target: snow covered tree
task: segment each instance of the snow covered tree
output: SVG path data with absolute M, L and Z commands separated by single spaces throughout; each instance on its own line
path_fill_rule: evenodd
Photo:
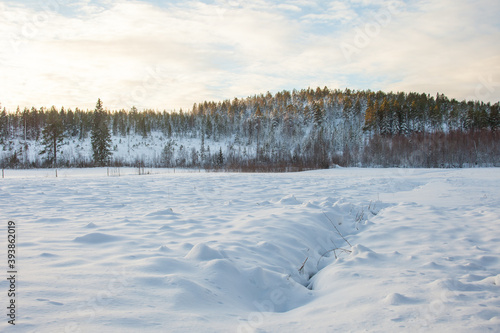
M 392 106 L 393 110 L 392 114 L 393 120 L 393 129 L 395 134 L 402 134 L 403 132 L 402 130 L 404 119 L 403 111 L 398 101 L 396 100 L 395 99 Z
M 315 102 L 313 105 L 313 115 L 314 123 L 316 127 L 321 127 L 321 126 L 323 123 L 323 112 L 319 104 Z
M 107 115 L 103 108 L 102 103 L 100 99 L 98 99 L 94 113 L 91 141 L 93 153 L 93 157 L 95 165 L 100 166 L 104 166 L 112 154 L 111 149 L 111 137 L 110 132 L 108 126 Z
M 9 131 L 8 124 L 8 116 L 5 108 L 3 108 L 3 110 L 0 114 L 0 139 L 1 141 L 0 142 L 3 143 L 3 139 L 6 139 L 8 135 Z
M 191 151 L 191 161 L 190 163 L 192 167 L 200 166 L 199 165 L 199 153 L 194 146 L 193 148 L 192 146 Z
M 380 106 L 380 108 L 378 111 L 378 116 L 380 124 L 380 133 L 385 135 L 389 135 L 392 134 L 392 114 L 391 109 L 390 109 L 388 100 L 384 97 L 383 101 Z
M 263 115 L 261 111 L 260 106 L 257 106 L 257 108 L 254 115 L 255 118 L 261 118 Z
M 173 139 L 169 139 L 163 149 L 162 156 L 162 161 L 164 166 L 167 167 L 173 167 L 175 166 L 174 162 L 175 154 L 175 149 L 176 143 Z
M 213 132 L 213 128 L 212 124 L 211 117 L 212 116 L 208 115 L 204 118 L 205 127 L 204 128 L 204 132 L 207 138 L 211 138 Z
M 359 116 L 361 113 L 362 108 L 361 106 L 360 99 L 358 98 L 355 103 L 353 108 L 353 112 L 355 116 Z
M 495 131 L 500 125 L 500 117 L 499 110 L 500 106 L 499 103 L 497 103 L 492 106 L 491 107 L 489 118 L 490 127 L 492 131 Z
M 374 126 L 375 128 L 377 118 L 376 117 L 376 110 L 372 100 L 371 100 L 370 96 L 368 96 L 367 103 L 367 108 L 365 113 L 365 117 L 364 130 L 372 130 Z
M 200 155 L 200 163 L 202 167 L 205 161 L 205 155 L 206 151 L 205 146 L 205 134 L 202 130 L 201 136 L 201 140 Z

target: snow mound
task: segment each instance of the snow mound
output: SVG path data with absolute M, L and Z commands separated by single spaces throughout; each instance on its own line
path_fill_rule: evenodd
M 482 265 L 487 266 L 491 265 L 495 265 L 498 263 L 499 259 L 498 257 L 490 256 L 480 256 L 478 259 L 478 260 L 481 264 Z
M 91 222 L 89 223 L 84 227 L 87 228 L 91 229 L 99 227 L 95 224 L 96 223 Z
M 207 261 L 217 259 L 221 259 L 225 257 L 217 250 L 213 249 L 209 246 L 204 243 L 198 243 L 193 247 L 185 257 L 186 259 L 190 259 L 203 261 Z
M 158 251 L 163 252 L 171 252 L 172 250 L 165 245 L 163 245 L 159 247 L 158 250 Z
M 419 299 L 413 298 L 408 297 L 398 293 L 391 293 L 385 297 L 384 301 L 386 304 L 398 306 L 399 305 L 403 305 L 420 303 L 421 302 Z
M 367 247 L 366 247 L 362 245 L 358 244 L 352 247 L 352 256 L 356 257 L 357 258 L 371 260 L 377 260 L 381 259 L 381 256 Z
M 141 262 L 140 269 L 145 272 L 153 273 L 168 274 L 177 274 L 186 273 L 192 270 L 192 266 L 182 260 L 160 256 L 161 257 L 142 259 Z
M 442 269 L 445 267 L 434 262 L 429 262 L 422 265 L 422 268 L 429 269 Z
M 122 239 L 119 237 L 102 233 L 91 233 L 80 237 L 76 237 L 74 240 L 75 242 L 89 244 L 99 244 L 118 241 Z
M 169 209 L 155 211 L 150 213 L 146 214 L 147 217 L 159 217 L 163 216 L 174 215 L 175 214 L 172 208 L 167 208 Z
M 279 200 L 278 203 L 282 205 L 299 205 L 303 203 L 296 199 L 294 195 L 288 195 Z
M 438 279 L 430 283 L 430 286 L 439 292 L 444 291 L 450 291 L 455 292 L 459 291 L 463 292 L 472 291 L 481 291 L 483 288 L 479 286 L 472 283 L 463 283 L 453 278 L 441 278 L 443 279 Z
M 158 229 L 160 230 L 172 230 L 173 228 L 169 225 L 163 225 L 163 226 Z

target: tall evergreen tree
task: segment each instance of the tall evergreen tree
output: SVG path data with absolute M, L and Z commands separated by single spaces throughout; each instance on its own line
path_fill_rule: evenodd
M 391 113 L 392 113 L 389 106 L 389 103 L 385 97 L 384 97 L 383 101 L 380 106 L 380 108 L 378 111 L 378 116 L 380 129 L 380 133 L 386 135 L 392 134 L 392 124 Z
M 221 168 L 224 164 L 224 158 L 222 150 L 222 147 L 220 147 L 220 150 L 217 156 L 216 161 L 217 167 Z
M 111 149 L 111 137 L 108 125 L 107 115 L 103 108 L 102 103 L 100 99 L 98 99 L 94 113 L 93 123 L 92 130 L 91 141 L 93 153 L 93 157 L 95 165 L 100 166 L 104 166 L 109 158 L 112 154 Z
M 176 144 L 174 140 L 170 138 L 167 142 L 163 149 L 162 156 L 163 165 L 166 167 L 175 167 L 175 148 Z
M 367 108 L 365 113 L 365 117 L 364 130 L 370 130 L 375 126 L 376 122 L 376 110 L 370 96 L 368 96 L 367 101 Z
M 500 107 L 499 103 L 497 103 L 491 106 L 489 120 L 491 130 L 496 131 L 500 124 L 500 113 L 499 111 Z
M 64 131 L 63 124 L 58 112 L 57 112 L 53 106 L 48 115 L 47 121 L 45 126 L 42 132 L 42 144 L 44 148 L 40 151 L 40 155 L 47 155 L 47 160 L 48 164 L 52 164 L 53 167 L 57 167 L 57 153 L 63 142 L 64 134 L 63 136 Z
M 8 125 L 8 116 L 5 108 L 3 108 L 3 110 L 0 114 L 0 143 L 4 144 L 3 143 L 3 140 L 8 138 L 7 137 L 9 132 Z
M 315 102 L 313 105 L 313 115 L 314 123 L 316 127 L 321 127 L 323 123 L 323 112 L 319 104 Z
M 256 117 L 254 118 L 259 118 L 263 117 L 263 115 L 261 111 L 260 106 L 257 106 L 257 108 L 254 115 Z

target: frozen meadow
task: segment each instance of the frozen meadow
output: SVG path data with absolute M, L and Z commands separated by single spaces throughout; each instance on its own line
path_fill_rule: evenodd
M 336 169 L 298 173 L 272 174 L 212 173 L 185 170 L 151 169 L 139 176 L 136 169 L 60 169 L 56 179 L 54 170 L 7 170 L 0 182 L 0 210 L 2 218 L 2 275 L 7 276 L 7 221 L 16 222 L 17 251 L 16 326 L 9 325 L 4 313 L 0 322 L 1 332 L 334 332 L 359 331 L 382 332 L 416 331 L 429 332 L 500 332 L 500 169 Z M 4 277 L 0 281 L 1 306 L 7 314 L 9 281 Z

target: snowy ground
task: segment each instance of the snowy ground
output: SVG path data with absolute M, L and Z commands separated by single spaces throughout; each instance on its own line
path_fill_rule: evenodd
M 113 169 L 109 177 L 107 169 L 59 170 L 57 179 L 52 170 L 18 171 L 6 170 L 5 178 L 0 180 L 0 210 L 2 218 L 1 274 L 6 276 L 6 250 L 7 220 L 17 222 L 18 267 L 16 328 L 10 326 L 4 313 L 0 326 L 2 332 L 312 332 L 354 331 L 395 332 L 401 331 L 470 332 L 500 332 L 500 169 L 431 170 L 413 169 L 342 169 L 286 174 L 243 174 L 158 171 L 140 176 L 132 169 Z M 1 308 L 6 309 L 8 281 L 0 279 Z

